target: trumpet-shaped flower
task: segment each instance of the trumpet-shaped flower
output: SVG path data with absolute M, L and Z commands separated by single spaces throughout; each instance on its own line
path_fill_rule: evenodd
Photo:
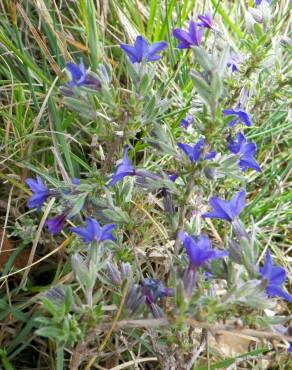
M 73 93 L 72 87 L 79 87 L 84 86 L 91 89 L 98 90 L 101 88 L 101 82 L 95 74 L 91 72 L 87 72 L 84 64 L 81 58 L 79 64 L 69 63 L 66 64 L 66 69 L 71 79 L 64 85 L 60 87 L 60 91 L 62 95 L 67 96 L 74 96 L 74 91 Z
M 198 161 L 200 159 L 202 150 L 204 146 L 205 142 L 205 138 L 201 138 L 194 146 L 186 144 L 180 143 L 178 143 L 179 148 L 183 150 L 183 151 L 192 162 L 194 161 Z
M 60 232 L 64 227 L 65 222 L 67 217 L 68 217 L 68 212 L 65 212 L 61 214 L 49 219 L 46 221 L 46 225 L 50 234 L 56 234 Z
M 255 0 L 255 5 L 260 5 L 261 4 L 263 0 L 259 0 Z M 269 4 L 273 3 L 272 2 L 272 0 L 264 0 L 265 1 Z
M 231 201 L 227 201 L 216 197 L 211 197 L 209 201 L 210 205 L 213 207 L 213 211 L 203 214 L 202 217 L 209 218 L 215 218 L 225 220 L 231 222 L 237 217 L 245 206 L 245 200 L 246 192 L 242 189 L 232 197 Z
M 197 23 L 193 21 L 190 21 L 189 28 L 188 32 L 178 28 L 173 30 L 173 36 L 180 41 L 178 48 L 181 49 L 188 49 L 192 47 L 193 46 L 200 46 L 201 44 L 204 31 L 204 28 L 199 28 Z
M 222 258 L 228 255 L 228 252 L 224 251 L 217 250 L 212 248 L 211 242 L 207 235 L 202 234 L 198 236 L 190 236 L 184 232 L 180 232 L 179 237 L 183 244 L 186 249 L 190 262 L 190 268 L 195 270 L 202 265 L 208 261 L 211 260 Z
M 114 185 L 125 177 L 128 176 L 134 176 L 135 174 L 135 170 L 128 157 L 128 154 L 129 148 L 127 145 L 124 149 L 124 153 L 122 162 L 118 165 L 115 172 L 112 176 L 110 181 L 107 186 L 112 186 Z
M 239 64 L 241 64 L 243 60 L 242 56 L 233 52 L 232 51 L 228 59 L 227 63 L 227 67 L 229 67 L 230 68 L 232 72 L 238 72 L 239 70 Z
M 87 226 L 84 228 L 74 227 L 70 228 L 72 232 L 76 233 L 76 234 L 82 238 L 85 243 L 89 243 L 94 241 L 99 242 L 105 241 L 106 240 L 110 240 L 114 241 L 116 240 L 112 234 L 112 230 L 118 225 L 114 224 L 109 224 L 102 227 L 99 224 L 95 219 L 91 218 L 87 218 Z
M 80 63 L 79 64 L 69 63 L 66 64 L 66 68 L 71 78 L 70 80 L 66 85 L 71 87 L 74 86 L 81 86 L 85 84 L 87 75 L 86 73 L 86 69 L 82 59 L 80 59 Z
M 174 295 L 174 292 L 172 288 L 166 288 L 162 281 L 156 279 L 150 278 L 145 278 L 142 283 L 142 290 L 146 297 L 146 303 L 148 304 L 155 303 L 158 299 L 162 297 L 168 296 L 170 297 Z
M 132 63 L 140 63 L 144 60 L 148 62 L 159 60 L 161 57 L 157 54 L 166 48 L 167 42 L 163 41 L 157 42 L 149 45 L 147 41 L 141 36 L 137 36 L 134 46 L 133 45 L 123 44 L 120 45 L 121 49 L 127 54 L 129 58 Z
M 222 111 L 224 115 L 228 116 L 232 116 L 236 117 L 232 119 L 228 124 L 229 127 L 233 127 L 235 125 L 240 122 L 249 127 L 252 124 L 250 115 L 242 108 L 241 107 L 237 107 L 233 109 L 226 109 Z
M 267 280 L 268 284 L 266 290 L 267 294 L 271 296 L 275 296 L 283 298 L 289 302 L 292 302 L 292 296 L 282 289 L 281 285 L 285 282 L 286 278 L 286 272 L 284 268 L 277 266 L 273 265 L 273 263 L 270 252 L 267 250 L 265 265 L 259 268 L 260 273 L 262 278 Z
M 198 15 L 198 18 L 201 22 L 197 24 L 200 26 L 211 29 L 213 28 L 213 25 L 212 14 L 208 12 L 204 13 L 206 14 Z
M 46 200 L 50 193 L 45 185 L 42 181 L 41 177 L 37 175 L 37 180 L 31 179 L 33 178 L 28 178 L 26 179 L 26 183 L 30 188 L 33 193 L 32 197 L 30 198 L 28 202 L 28 208 L 32 208 L 36 207 L 39 211 Z
M 189 115 L 185 115 L 187 116 L 181 120 L 179 124 L 180 127 L 184 127 L 186 130 L 193 122 L 194 121 L 192 116 L 188 114 Z
M 231 141 L 228 147 L 229 150 L 233 153 L 238 155 L 239 157 L 239 166 L 241 167 L 242 171 L 246 171 L 248 167 L 249 168 L 253 169 L 256 171 L 261 172 L 261 169 L 254 157 L 257 148 L 256 147 L 256 143 L 247 141 L 243 133 L 239 132 L 236 136 L 236 138 L 232 140 Z
M 206 154 L 204 158 L 206 160 L 210 160 L 214 158 L 215 158 L 216 154 L 217 154 L 216 150 L 212 150 Z

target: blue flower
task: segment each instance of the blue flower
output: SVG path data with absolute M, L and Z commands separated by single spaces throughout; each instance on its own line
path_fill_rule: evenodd
M 210 160 L 214 158 L 215 158 L 216 154 L 217 154 L 216 150 L 212 150 L 206 154 L 204 158 L 206 160 Z
M 289 342 L 288 352 L 292 353 L 292 342 Z
M 72 184 L 76 186 L 80 185 L 80 179 L 79 179 L 75 177 L 72 179 Z
M 91 218 L 87 218 L 87 224 L 86 228 L 82 228 L 74 227 L 70 228 L 72 232 L 76 233 L 78 235 L 83 238 L 84 243 L 89 243 L 94 241 L 101 242 L 106 240 L 110 240 L 114 241 L 116 240 L 112 234 L 112 230 L 118 225 L 114 224 L 109 224 L 102 227 L 99 224 L 95 219 Z
M 183 150 L 183 151 L 192 162 L 194 161 L 198 161 L 200 159 L 201 153 L 205 143 L 205 139 L 203 138 L 202 138 L 193 146 L 187 144 L 179 143 L 178 144 L 179 148 Z
M 178 177 L 179 177 L 179 173 L 173 173 L 168 175 L 168 179 L 173 182 L 175 182 Z
M 246 168 L 251 168 L 255 170 L 256 171 L 261 172 L 261 169 L 254 157 L 256 153 L 257 148 L 256 147 L 256 143 L 247 141 L 247 140 L 243 134 L 243 133 L 239 132 L 236 136 L 236 138 L 231 140 L 230 145 L 229 143 L 228 149 L 233 153 L 238 155 L 239 157 L 239 166 L 241 167 L 242 171 L 246 171 L 248 169 Z
M 65 212 L 60 215 L 54 217 L 47 220 L 46 223 L 48 230 L 48 232 L 52 234 L 56 234 L 60 232 L 64 227 L 65 222 L 67 217 L 68 217 L 68 213 L 66 212 Z
M 212 249 L 212 245 L 210 240 L 207 235 L 202 234 L 202 235 L 192 237 L 184 232 L 179 232 L 179 237 L 183 244 L 186 249 L 190 262 L 190 269 L 196 269 L 201 266 L 208 261 L 211 260 L 222 258 L 228 255 L 229 252 Z
M 66 68 L 70 75 L 71 79 L 66 85 L 71 87 L 74 86 L 81 86 L 85 84 L 86 82 L 87 75 L 86 73 L 86 69 L 82 59 L 80 59 L 80 61 L 79 65 L 72 63 L 68 63 L 66 64 Z
M 110 181 L 107 186 L 112 186 L 123 179 L 124 177 L 129 176 L 134 176 L 135 174 L 135 170 L 128 157 L 128 154 L 129 148 L 127 145 L 124 149 L 124 153 L 122 163 L 120 163 L 117 167 L 115 172 L 112 176 Z
M 179 45 L 178 46 L 179 49 L 188 49 L 192 47 L 193 46 L 200 46 L 201 44 L 204 31 L 204 28 L 198 28 L 198 24 L 193 21 L 190 21 L 189 28 L 188 32 L 178 28 L 173 30 L 173 36 L 180 41 Z
M 87 73 L 85 66 L 81 58 L 79 64 L 71 63 L 71 62 L 66 64 L 66 68 L 69 75 L 70 79 L 66 84 L 60 87 L 60 91 L 63 96 L 74 96 L 74 92 L 71 87 L 78 87 L 85 86 L 90 89 L 99 90 L 101 87 L 101 82 L 97 76 L 94 73 L 90 72 Z
M 216 197 L 210 197 L 209 204 L 213 207 L 213 211 L 203 214 L 202 217 L 209 218 L 215 218 L 224 220 L 232 222 L 240 213 L 245 206 L 245 198 L 246 194 L 243 189 L 237 193 L 233 196 L 230 202 Z
M 172 288 L 166 288 L 162 281 L 161 281 L 157 279 L 149 278 L 145 278 L 142 283 L 143 288 L 142 289 L 142 290 L 146 297 L 146 303 L 149 304 L 158 301 L 156 300 L 162 297 L 168 296 L 170 297 L 174 295 L 174 292 Z
M 226 109 L 222 111 L 224 115 L 229 116 L 236 116 L 236 118 L 232 119 L 228 124 L 229 127 L 232 127 L 240 121 L 247 126 L 251 126 L 251 124 L 252 124 L 250 115 L 242 108 L 241 107 L 237 107 L 233 109 Z
M 242 56 L 233 52 L 232 51 L 228 59 L 227 63 L 227 67 L 231 68 L 231 71 L 234 72 L 238 72 L 239 70 L 239 64 L 241 64 L 243 60 Z
M 28 208 L 32 208 L 36 207 L 39 211 L 46 200 L 47 198 L 50 194 L 43 182 L 40 176 L 37 176 L 37 180 L 31 179 L 33 178 L 28 178 L 26 179 L 26 183 L 30 188 L 33 193 L 32 197 L 30 198 L 28 202 Z
M 255 4 L 258 5 L 260 5 L 262 2 L 262 0 L 255 0 Z M 271 4 L 272 2 L 272 0 L 264 0 L 268 3 Z
M 204 13 L 206 14 L 198 15 L 198 19 L 202 22 L 200 23 L 197 24 L 199 25 L 206 28 L 212 29 L 213 27 L 212 14 L 208 12 Z
M 127 54 L 129 58 L 132 63 L 141 63 L 144 59 L 148 62 L 159 60 L 161 57 L 157 54 L 166 48 L 167 42 L 163 41 L 157 42 L 150 45 L 148 43 L 142 36 L 137 36 L 134 46 L 126 44 L 121 44 L 120 46 L 123 51 Z
M 184 127 L 186 130 L 193 122 L 194 121 L 192 116 L 188 114 L 189 115 L 185 115 L 187 116 L 181 120 L 179 124 L 180 127 Z
M 275 296 L 283 298 L 289 302 L 292 302 L 292 295 L 289 294 L 282 289 L 281 286 L 286 280 L 286 272 L 284 268 L 278 266 L 274 266 L 272 260 L 271 255 L 269 251 L 267 251 L 265 265 L 259 268 L 260 273 L 262 278 L 267 280 L 268 284 L 266 290 L 267 294 L 271 296 Z

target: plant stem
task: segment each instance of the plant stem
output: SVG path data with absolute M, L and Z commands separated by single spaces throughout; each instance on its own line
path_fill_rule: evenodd
M 192 190 L 194 186 L 194 173 L 192 172 L 190 181 L 189 182 L 187 186 L 186 191 L 184 196 L 184 200 L 179 212 L 178 224 L 176 232 L 176 237 L 174 249 L 176 255 L 177 253 L 178 255 L 180 242 L 179 237 L 179 232 L 183 230 L 184 225 L 184 221 L 186 212 L 186 206 L 190 197 Z
M 57 357 L 56 370 L 63 370 L 64 368 L 63 363 L 64 365 L 64 360 L 63 362 L 64 356 L 64 346 L 60 344 L 58 344 L 57 351 Z

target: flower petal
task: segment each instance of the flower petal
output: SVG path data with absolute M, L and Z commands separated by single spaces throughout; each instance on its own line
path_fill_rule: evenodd
M 70 74 L 73 81 L 77 81 L 81 79 L 82 75 L 82 71 L 81 71 L 79 66 L 73 63 L 66 63 L 66 68 Z
M 154 44 L 150 45 L 147 56 L 148 56 L 148 60 L 152 60 L 154 59 L 149 59 L 154 57 L 156 58 L 160 58 L 160 56 L 154 55 L 157 53 L 163 50 L 167 47 L 167 42 L 163 41 L 159 41 L 161 42 L 152 43 Z
M 292 295 L 291 295 L 282 289 L 280 286 L 276 285 L 270 285 L 267 287 L 267 291 L 268 295 L 279 297 L 284 299 L 288 301 L 288 302 L 292 302 Z
M 193 41 L 190 35 L 185 31 L 181 29 L 178 28 L 173 30 L 173 36 L 179 40 L 187 44 L 191 45 L 193 42 Z
M 88 243 L 92 241 L 92 237 L 91 232 L 90 234 L 86 228 L 72 227 L 69 229 L 74 233 L 81 237 L 82 237 L 84 242 Z
M 135 47 L 131 45 L 123 44 L 121 44 L 120 47 L 128 56 L 129 57 L 131 62 L 134 63 L 140 62 L 139 57 L 139 55 L 138 55 Z
M 148 49 L 148 44 L 147 40 L 146 40 L 141 36 L 137 36 L 135 43 L 135 47 L 138 59 L 139 63 L 140 62 L 146 57 L 147 57 L 149 48 Z
M 211 197 L 209 201 L 210 205 L 213 207 L 213 211 L 202 215 L 203 217 L 214 218 L 218 218 L 223 220 L 232 221 L 233 219 L 233 214 L 230 205 L 230 203 L 226 201 L 216 197 Z
M 246 194 L 245 190 L 242 189 L 242 190 L 235 194 L 232 198 L 230 202 L 232 212 L 234 217 L 238 216 L 242 210 L 243 209 L 245 208 L 245 198 Z

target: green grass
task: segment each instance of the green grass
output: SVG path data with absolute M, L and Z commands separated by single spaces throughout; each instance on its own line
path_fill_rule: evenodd
M 268 247 L 278 261 L 288 272 L 289 280 L 286 288 L 291 289 L 291 189 L 291 118 L 288 113 L 291 81 L 288 69 L 291 47 L 279 41 L 288 36 L 288 1 L 273 1 L 273 19 L 266 31 L 248 32 L 243 15 L 252 1 L 231 1 L 117 0 L 101 1 L 87 0 L 69 1 L 27 0 L 20 2 L 0 0 L 0 207 L 1 231 L 5 225 L 6 234 L 14 241 L 11 257 L 0 266 L 4 279 L 0 280 L 0 360 L 4 370 L 34 368 L 67 369 L 73 347 L 63 347 L 36 334 L 36 317 L 45 311 L 40 304 L 43 291 L 60 283 L 71 285 L 76 295 L 80 293 L 72 277 L 70 256 L 77 248 L 67 232 L 55 238 L 42 231 L 33 261 L 42 260 L 29 270 L 28 279 L 22 282 L 28 256 L 23 254 L 23 250 L 30 252 L 40 217 L 26 207 L 29 194 L 24 179 L 39 174 L 53 187 L 70 178 L 79 177 L 95 183 L 97 199 L 101 198 L 103 181 L 99 172 L 110 174 L 117 159 L 121 157 L 123 142 L 118 140 L 115 148 L 110 147 L 112 121 L 118 125 L 114 128 L 123 130 L 125 125 L 125 112 L 129 113 L 131 124 L 135 127 L 135 114 L 140 110 L 138 102 L 129 100 L 130 78 L 125 72 L 126 59 L 118 46 L 121 42 L 132 43 L 136 34 L 142 34 L 150 41 L 167 40 L 169 46 L 156 70 L 157 85 L 162 97 L 170 100 L 170 108 L 158 115 L 157 124 L 165 124 L 174 142 L 180 137 L 178 123 L 190 106 L 199 120 L 204 119 L 201 102 L 193 90 L 189 70 L 194 62 L 191 53 L 177 51 L 172 29 L 176 27 L 186 27 L 189 19 L 209 8 L 215 14 L 215 22 L 221 34 L 228 38 L 228 43 L 246 56 L 246 61 L 242 67 L 242 73 L 227 79 L 225 87 L 226 96 L 224 101 L 230 106 L 236 105 L 241 88 L 245 86 L 253 93 L 248 103 L 248 109 L 253 115 L 254 124 L 246 136 L 256 142 L 258 149 L 257 159 L 263 169 L 262 173 L 247 172 L 246 179 L 249 203 L 243 214 L 244 223 L 257 231 L 256 237 L 261 257 Z M 121 194 L 114 197 L 115 205 L 121 206 L 133 224 L 127 225 L 119 237 L 122 247 L 116 251 L 118 261 L 141 262 L 139 267 L 146 275 L 154 272 L 157 278 L 168 276 L 168 268 L 176 258 L 165 245 L 173 236 L 172 230 L 146 193 L 133 196 L 134 203 L 123 203 Z M 116 99 L 113 106 L 107 105 L 96 96 L 93 101 L 99 115 L 93 119 L 84 117 L 66 107 L 57 87 L 66 81 L 65 64 L 69 60 L 77 62 L 81 56 L 94 73 L 101 62 L 111 69 L 112 85 Z M 120 334 L 112 334 L 101 357 L 94 362 L 99 369 L 111 368 L 139 357 L 155 357 L 159 348 L 166 357 L 167 347 L 175 344 L 159 331 L 126 329 Z M 202 351 L 198 369 L 226 368 L 236 362 L 241 367 L 240 359 L 249 355 L 254 357 L 248 368 L 264 368 L 262 358 L 279 363 L 274 368 L 289 368 L 286 354 L 275 357 L 256 345 L 249 353 L 225 358 L 220 351 L 208 355 Z M 145 139 L 146 131 L 135 134 L 127 133 L 135 149 L 136 159 L 141 168 L 173 170 L 176 163 L 168 153 L 162 156 L 151 154 Z M 117 311 L 109 305 L 119 305 L 120 297 L 106 288 L 100 303 L 104 310 L 100 322 L 114 320 Z M 239 183 L 234 180 L 225 180 L 223 194 L 230 195 Z M 144 369 L 160 369 L 159 361 L 150 361 L 139 365 Z M 103 167 L 101 148 L 112 155 L 108 164 Z M 142 259 L 154 249 L 159 258 Z M 219 191 L 222 184 L 209 187 L 209 193 Z M 223 241 L 226 236 L 225 230 L 217 228 Z M 88 357 L 86 363 L 97 354 L 93 350 Z M 280 310 L 285 316 L 288 311 L 285 305 Z M 134 228 L 137 219 L 139 234 Z M 20 265 L 14 263 L 18 255 Z M 218 149 L 224 145 L 218 141 Z M 137 250 L 133 254 L 133 244 Z

